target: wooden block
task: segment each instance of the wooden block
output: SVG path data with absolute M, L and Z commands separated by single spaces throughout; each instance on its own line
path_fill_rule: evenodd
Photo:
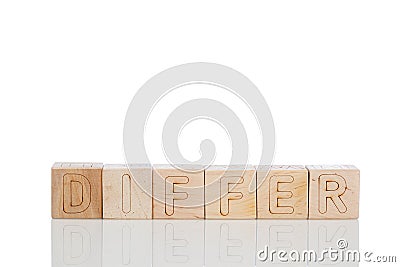
M 243 166 L 212 166 L 205 171 L 205 179 L 206 183 L 205 190 L 205 197 L 206 203 L 205 210 L 206 218 L 219 219 L 252 219 L 256 218 L 256 192 L 250 192 L 249 187 L 253 179 L 255 184 L 256 175 L 256 171 L 254 167 L 247 167 L 247 169 Z
M 257 192 L 257 218 L 284 219 L 308 219 L 308 170 L 303 166 L 278 165 L 280 166 L 262 166 L 257 171 L 257 183 L 258 187 Z
M 184 166 L 184 170 L 179 169 L 164 165 L 160 165 L 153 168 L 153 218 L 158 219 L 200 219 L 204 218 L 204 170 L 198 166 Z
M 105 165 L 103 169 L 103 218 L 110 219 L 152 219 L 152 192 L 151 188 L 152 184 L 152 170 L 150 165 L 130 165 L 129 168 L 125 165 Z
M 55 163 L 52 168 L 52 218 L 102 218 L 102 173 L 103 163 Z
M 329 166 L 314 165 L 310 166 L 306 166 L 309 171 L 309 219 L 356 219 L 359 215 L 359 196 L 360 172 L 355 166 L 349 165 L 335 165 Z

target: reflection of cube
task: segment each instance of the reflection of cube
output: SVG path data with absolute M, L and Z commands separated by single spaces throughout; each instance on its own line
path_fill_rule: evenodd
M 103 220 L 103 260 L 102 265 L 97 265 L 95 266 L 110 267 L 139 266 L 152 266 L 152 221 L 148 220 Z
M 294 258 L 287 257 L 283 260 L 280 260 L 276 257 L 271 257 L 270 255 L 271 251 L 285 251 L 288 256 L 291 251 L 296 251 L 301 252 L 307 250 L 308 246 L 308 224 L 307 220 L 283 220 L 257 220 L 257 252 L 263 251 L 262 255 L 257 256 L 258 260 L 256 266 L 279 266 L 302 267 L 307 267 L 307 262 L 298 261 Z
M 57 219 L 51 221 L 51 240 L 52 246 L 51 250 L 52 256 L 52 267 L 69 267 L 73 266 L 77 267 L 94 266 L 102 266 L 102 220 L 69 219 L 69 220 Z
M 256 200 L 255 185 L 256 173 L 255 168 L 251 167 L 237 166 L 213 166 L 205 171 L 205 198 L 206 202 L 205 204 L 206 218 L 223 219 L 256 219 Z M 254 191 L 251 191 L 251 184 L 254 184 Z
M 174 267 L 179 266 L 188 266 L 199 267 L 204 266 L 204 220 L 153 220 L 153 259 L 152 266 Z M 133 265 L 136 266 L 151 266 L 149 265 Z
M 129 166 L 129 168 L 125 165 L 105 165 L 103 169 L 103 218 L 116 219 L 152 219 L 152 192 L 151 190 L 152 180 L 151 166 L 133 165 Z
M 302 166 L 291 166 L 270 166 L 260 167 L 257 171 L 257 183 L 258 187 L 257 192 L 257 207 L 258 211 L 257 218 L 263 218 L 280 219 L 284 218 L 299 219 L 307 219 L 308 215 L 308 172 L 306 168 Z
M 315 165 L 311 166 L 306 166 L 309 171 L 309 177 L 310 181 L 309 190 L 309 219 L 354 219 L 358 218 L 359 212 L 359 195 L 360 171 L 354 166 L 346 165 L 322 166 Z
M 241 266 L 255 266 L 256 240 L 256 220 L 207 220 L 205 223 L 205 240 L 206 244 L 205 249 L 205 266 L 224 266 L 228 267 Z
M 199 166 L 185 166 L 180 169 L 168 166 L 161 165 L 155 167 L 153 170 L 153 218 L 160 219 L 204 219 L 204 170 Z
M 100 163 L 54 163 L 52 170 L 52 218 L 102 218 L 102 169 L 103 165 Z
M 355 251 L 359 251 L 359 226 L 357 220 L 309 220 L 308 223 L 309 227 L 308 250 L 315 252 L 317 256 L 320 256 L 319 261 L 309 260 L 308 266 L 313 267 L 327 266 L 348 267 L 358 267 L 359 264 L 358 260 L 354 260 L 357 253 L 353 254 L 348 252 Z M 335 260 L 331 258 L 330 259 L 329 254 L 323 252 L 330 249 L 339 251 L 340 252 L 336 255 L 339 259 Z

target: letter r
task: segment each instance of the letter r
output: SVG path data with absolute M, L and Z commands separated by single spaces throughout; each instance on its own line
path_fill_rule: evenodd
M 328 201 L 331 200 L 337 209 L 340 213 L 344 213 L 348 210 L 346 206 L 342 199 L 342 195 L 346 192 L 347 188 L 346 180 L 342 176 L 335 174 L 324 174 L 319 176 L 318 180 L 319 184 L 319 212 L 323 214 L 327 212 L 328 206 Z

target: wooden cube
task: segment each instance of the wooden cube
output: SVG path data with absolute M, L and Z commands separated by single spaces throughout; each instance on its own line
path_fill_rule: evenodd
M 260 166 L 257 170 L 257 218 L 284 219 L 308 219 L 308 171 L 304 166 L 284 165 L 276 165 L 274 166 Z
M 309 171 L 309 219 L 356 219 L 359 215 L 359 199 L 360 177 L 360 172 L 355 166 L 349 165 L 333 165 L 329 166 L 315 165 L 310 166 L 306 166 Z
M 120 165 L 105 165 L 103 169 L 103 218 L 110 219 L 152 219 L 152 192 L 151 188 L 152 184 L 152 170 L 150 165 L 132 165 L 128 166 L 119 164 Z
M 168 165 L 159 165 L 153 167 L 153 218 L 158 219 L 200 219 L 204 218 L 204 170 L 199 166 L 182 166 L 182 169 L 172 167 Z
M 52 168 L 52 218 L 102 218 L 102 173 L 103 163 L 55 163 Z
M 205 210 L 206 218 L 219 219 L 252 219 L 256 218 L 256 194 L 255 189 L 252 193 L 250 186 L 251 182 L 255 183 L 256 175 L 256 171 L 254 167 L 236 166 L 212 166 L 205 171 Z

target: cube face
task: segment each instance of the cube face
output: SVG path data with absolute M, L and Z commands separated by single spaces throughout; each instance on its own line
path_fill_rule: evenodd
M 99 163 L 54 163 L 52 170 L 52 218 L 102 218 L 102 172 L 103 164 Z
M 356 167 L 349 165 L 336 165 L 328 166 L 313 165 L 309 166 L 306 166 L 309 171 L 310 182 L 309 191 L 309 219 L 356 219 L 359 215 L 359 198 L 360 172 Z
M 121 165 L 105 165 L 103 169 L 103 218 L 108 219 L 152 219 L 152 171 L 151 166 L 145 166 L 135 165 L 131 166 Z
M 204 219 L 204 171 L 197 169 L 201 167 L 188 166 L 186 170 L 178 169 L 166 166 L 155 166 L 153 169 L 153 218 L 158 219 Z M 187 170 L 192 169 L 193 171 Z
M 219 219 L 252 219 L 256 218 L 256 192 L 250 192 L 250 184 L 256 180 L 256 170 L 252 167 L 248 167 L 247 169 L 233 166 L 234 167 L 215 166 L 206 170 L 205 175 L 205 210 L 206 218 Z
M 302 166 L 284 165 L 279 165 L 281 166 L 261 167 L 257 170 L 257 218 L 274 219 L 308 219 L 308 172 L 306 168 Z

